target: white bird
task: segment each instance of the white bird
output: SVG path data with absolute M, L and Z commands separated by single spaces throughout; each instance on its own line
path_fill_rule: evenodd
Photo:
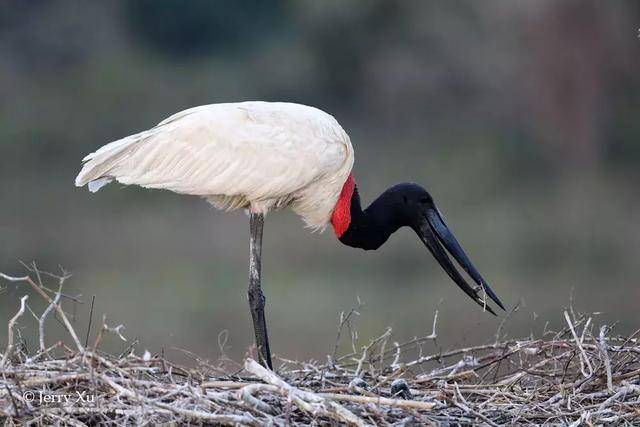
M 475 301 L 492 312 L 478 293 L 483 290 L 502 308 L 501 303 L 471 263 L 443 220 L 430 195 L 417 184 L 399 184 L 388 189 L 365 210 L 361 209 L 357 188 L 351 172 L 354 160 L 354 152 L 348 135 L 332 116 L 316 108 L 292 103 L 249 102 L 204 105 L 179 112 L 150 129 L 107 144 L 83 159 L 84 164 L 75 182 L 77 187 L 87 184 L 92 193 L 114 180 L 123 184 L 162 189 L 203 197 L 215 206 L 223 210 L 248 209 L 250 218 L 250 276 L 248 294 L 259 357 L 264 366 L 272 367 L 264 311 L 264 296 L 261 289 L 261 246 L 264 215 L 272 210 L 289 206 L 314 230 L 322 230 L 331 222 L 340 241 L 346 245 L 366 249 L 377 249 L 401 226 L 411 226 L 452 279 Z M 451 262 L 442 244 L 480 287 L 472 289 Z

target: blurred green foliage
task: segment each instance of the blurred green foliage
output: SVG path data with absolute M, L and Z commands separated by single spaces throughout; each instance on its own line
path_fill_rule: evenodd
M 267 2 L 256 0 L 249 0 L 238 2 L 230 2 L 222 0 L 194 0 L 189 2 L 188 7 L 181 0 L 141 0 L 128 2 L 126 11 L 132 34 L 155 50 L 178 59 L 221 52 L 232 55 L 234 50 L 240 51 L 245 49 L 258 48 L 272 35 L 278 32 L 278 27 L 286 22 L 284 3 L 279 1 Z

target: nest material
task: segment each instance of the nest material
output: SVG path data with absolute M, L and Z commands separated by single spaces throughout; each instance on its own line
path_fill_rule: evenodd
M 60 305 L 61 285 L 57 291 L 49 290 L 30 277 L 16 278 L 0 274 L 5 279 L 28 284 L 50 304 L 40 318 L 40 351 L 30 355 L 23 346 L 14 344 L 13 329 L 26 310 L 26 296 L 8 326 L 8 344 L 0 362 L 0 414 L 8 425 L 32 422 L 43 425 L 144 424 L 171 423 L 250 425 L 342 424 L 365 425 L 551 424 L 584 425 L 601 423 L 640 424 L 640 344 L 635 337 L 610 337 L 606 326 L 594 328 L 591 317 L 565 311 L 566 328 L 546 335 L 540 339 L 529 338 L 518 340 L 500 338 L 500 330 L 494 343 L 422 355 L 423 344 L 436 341 L 436 315 L 433 334 L 404 343 L 394 343 L 390 330 L 363 347 L 341 357 L 329 356 L 326 363 L 309 362 L 304 363 L 281 359 L 275 372 L 265 369 L 249 357 L 234 371 L 232 361 L 224 358 L 215 365 L 199 360 L 196 368 L 179 367 L 159 355 L 135 355 L 132 346 L 121 356 L 107 355 L 99 348 L 104 333 L 120 333 L 120 328 L 111 328 L 104 322 L 91 346 L 81 343 Z M 48 348 L 44 348 L 44 319 L 54 310 L 70 334 L 71 347 L 60 342 Z M 341 319 L 338 338 L 348 324 L 353 311 Z

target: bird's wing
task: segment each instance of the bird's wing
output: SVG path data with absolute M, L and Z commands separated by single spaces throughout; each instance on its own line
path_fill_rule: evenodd
M 94 190 L 113 179 L 124 184 L 134 184 L 150 188 L 166 189 L 181 193 L 205 196 L 219 195 L 228 196 L 242 196 L 248 200 L 263 200 L 288 196 L 326 176 L 352 165 L 352 149 L 347 135 L 333 117 L 317 109 L 296 104 L 280 103 L 247 102 L 231 104 L 215 104 L 193 108 L 173 115 L 151 129 L 108 144 L 86 157 L 84 166 L 76 179 L 76 185 L 93 184 Z

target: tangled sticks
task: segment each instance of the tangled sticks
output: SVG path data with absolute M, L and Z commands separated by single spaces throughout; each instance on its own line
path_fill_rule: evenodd
M 591 317 L 565 312 L 565 329 L 538 339 L 508 340 L 497 336 L 494 342 L 478 346 L 441 351 L 428 355 L 412 351 L 437 338 L 435 318 L 432 335 L 394 344 L 390 330 L 360 349 L 354 338 L 351 353 L 338 357 L 332 354 L 326 363 L 296 362 L 279 358 L 280 365 L 275 372 L 264 368 L 252 359 L 232 370 L 228 358 L 215 365 L 199 360 L 195 368 L 180 367 L 159 355 L 136 355 L 132 345 L 118 357 L 101 351 L 100 344 L 105 334 L 121 334 L 121 326 L 112 328 L 103 321 L 92 343 L 81 342 L 61 304 L 70 298 L 61 292 L 67 276 L 48 276 L 58 284 L 57 289 L 49 289 L 42 282 L 43 275 L 33 268 L 28 276 L 14 277 L 1 274 L 0 278 L 19 286 L 26 285 L 48 305 L 41 316 L 32 312 L 25 294 L 18 302 L 18 311 L 9 319 L 7 343 L 0 360 L 0 414 L 10 423 L 68 424 L 77 426 L 107 422 L 119 424 L 165 422 L 240 425 L 335 423 L 359 425 L 463 423 L 492 425 L 541 424 L 637 423 L 640 418 L 640 346 L 634 334 L 628 337 L 610 337 L 607 326 L 595 328 Z M 32 353 L 15 338 L 18 323 L 26 319 L 31 312 L 38 323 L 38 351 Z M 61 342 L 46 346 L 45 321 L 54 312 L 69 335 L 69 345 Z M 342 318 L 340 333 L 352 316 L 350 312 Z

